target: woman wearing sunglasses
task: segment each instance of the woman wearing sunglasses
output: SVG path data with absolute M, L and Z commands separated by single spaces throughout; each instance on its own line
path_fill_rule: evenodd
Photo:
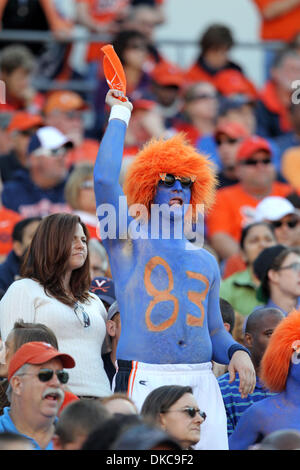
M 188 386 L 170 385 L 166 385 L 153 390 L 147 397 L 141 409 L 141 414 L 145 420 L 152 421 L 177 440 L 183 449 L 189 449 L 200 440 L 200 429 L 206 418 L 206 413 L 200 410 L 193 394 L 192 388 Z
M 300 306 L 300 248 L 288 248 L 283 245 L 275 245 L 275 246 L 264 249 L 254 261 L 254 271 L 257 277 L 260 281 L 260 285 L 257 292 L 257 298 L 268 306 L 278 308 L 286 315 L 296 308 Z
M 101 356 L 101 349 L 106 330 L 105 323 L 106 311 L 100 299 L 89 291 L 90 281 L 88 248 L 88 233 L 85 225 L 78 216 L 64 213 L 57 213 L 44 218 L 35 234 L 24 261 L 21 271 L 22 279 L 14 282 L 7 291 L 0 303 L 0 320 L 1 338 L 5 341 L 16 320 L 22 317 L 25 322 L 46 324 L 55 333 L 60 347 L 74 357 L 77 366 L 70 372 L 69 388 L 75 395 L 80 396 L 98 397 L 110 395 L 110 385 L 103 367 Z

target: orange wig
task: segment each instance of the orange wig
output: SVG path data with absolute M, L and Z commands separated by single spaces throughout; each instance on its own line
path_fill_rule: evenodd
M 144 146 L 142 150 L 138 153 L 127 172 L 124 183 L 124 193 L 126 194 L 129 207 L 133 204 L 142 204 L 147 207 L 149 216 L 152 205 L 161 173 L 169 173 L 178 176 L 195 176 L 196 179 L 192 186 L 190 203 L 193 209 L 193 220 L 197 220 L 197 212 L 201 212 L 197 205 L 203 204 L 206 211 L 211 207 L 214 199 L 216 184 L 216 177 L 213 163 L 206 156 L 199 154 L 195 148 L 187 141 L 183 133 L 179 133 L 167 140 L 161 139 L 153 139 Z
M 265 352 L 261 364 L 261 370 L 260 377 L 268 389 L 272 392 L 282 392 L 285 388 L 290 365 L 293 352 L 294 352 L 293 345 L 297 343 L 300 344 L 300 311 L 294 309 L 276 328 L 271 337 Z

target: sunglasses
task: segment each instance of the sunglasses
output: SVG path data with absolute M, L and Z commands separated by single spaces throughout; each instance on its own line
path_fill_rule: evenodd
M 277 268 L 277 271 L 289 269 L 291 269 L 297 272 L 300 272 L 300 264 L 299 262 L 295 262 L 287 266 L 282 266 L 284 267 Z
M 23 375 L 32 375 L 37 376 L 41 383 L 42 382 L 47 382 L 53 378 L 54 373 L 55 373 L 58 379 L 61 384 L 66 384 L 69 379 L 69 373 L 63 370 L 59 370 L 55 371 L 51 369 L 42 369 L 37 373 L 39 374 L 33 374 L 27 373 L 19 374 L 20 376 Z
M 198 100 L 207 99 L 216 99 L 218 95 L 214 94 L 202 93 L 204 94 L 198 94 L 193 96 L 187 97 L 186 98 L 186 102 L 190 102 Z
M 278 228 L 279 228 L 283 225 L 287 225 L 291 229 L 296 227 L 298 225 L 299 221 L 298 219 L 291 219 L 293 220 L 285 221 L 273 221 L 272 224 L 275 229 Z
M 84 308 L 77 302 L 75 303 L 74 312 L 79 321 L 83 326 L 85 328 L 90 326 L 90 319 L 89 315 L 85 312 Z
M 197 178 L 193 176 L 189 177 L 183 177 L 175 176 L 171 174 L 164 173 L 159 175 L 161 179 L 162 182 L 168 187 L 172 187 L 175 183 L 176 180 L 179 180 L 183 188 L 190 188 L 196 179 Z
M 242 164 L 246 166 L 257 166 L 259 164 L 267 165 L 271 163 L 271 158 L 267 158 L 259 160 L 253 159 L 247 159 L 242 161 Z
M 216 142 L 217 146 L 220 146 L 224 144 L 234 144 L 240 141 L 238 139 L 230 138 L 229 138 L 225 140 L 216 139 Z
M 67 149 L 66 147 L 62 147 L 55 149 L 49 149 L 41 147 L 31 153 L 36 157 L 58 157 L 66 155 Z
M 191 418 L 194 418 L 198 412 L 200 416 L 203 420 L 205 420 L 207 416 L 206 413 L 198 408 L 192 407 L 188 407 L 183 409 L 177 410 L 169 410 L 162 413 L 179 412 L 186 414 Z

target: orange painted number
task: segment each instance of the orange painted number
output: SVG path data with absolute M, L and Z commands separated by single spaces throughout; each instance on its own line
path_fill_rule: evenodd
M 204 275 L 190 271 L 185 272 L 189 278 L 196 279 L 203 282 L 206 286 L 203 292 L 188 291 L 188 297 L 190 301 L 197 305 L 201 313 L 200 318 L 190 314 L 187 315 L 187 325 L 192 326 L 198 326 L 203 327 L 204 315 L 205 315 L 203 303 L 206 297 L 209 288 L 209 284 L 208 280 Z
M 145 286 L 148 294 L 153 297 L 149 304 L 145 314 L 146 320 L 146 324 L 149 330 L 154 332 L 158 332 L 163 331 L 171 327 L 176 321 L 178 315 L 179 309 L 179 301 L 171 292 L 174 286 L 174 282 L 172 272 L 170 267 L 166 261 L 160 257 L 157 256 L 150 259 L 145 268 L 144 279 Z M 174 307 L 171 316 L 166 320 L 157 325 L 154 324 L 151 319 L 151 314 L 154 307 L 159 303 L 165 301 L 174 301 Z M 163 266 L 167 274 L 168 278 L 168 288 L 163 290 L 158 290 L 153 284 L 151 280 L 151 274 L 154 269 L 159 265 Z

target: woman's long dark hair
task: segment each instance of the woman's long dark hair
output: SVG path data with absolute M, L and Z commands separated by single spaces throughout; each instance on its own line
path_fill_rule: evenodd
M 23 261 L 20 272 L 22 277 L 30 278 L 39 282 L 44 288 L 46 293 L 67 305 L 73 306 L 75 300 L 70 298 L 64 290 L 63 279 L 66 273 L 70 256 L 73 237 L 78 222 L 82 227 L 88 243 L 88 232 L 86 226 L 77 215 L 62 213 L 58 213 L 47 216 L 41 221 Z M 89 255 L 82 267 L 73 271 L 70 280 L 70 289 L 75 299 L 83 302 L 88 300 L 90 296 L 89 291 L 90 284 Z
M 180 399 L 184 394 L 188 393 L 192 394 L 193 392 L 192 388 L 188 386 L 172 385 L 165 385 L 167 386 L 162 386 L 155 389 L 147 396 L 143 404 L 141 411 L 141 416 L 150 421 L 156 421 L 160 413 L 164 413 L 168 411 L 170 407 Z

